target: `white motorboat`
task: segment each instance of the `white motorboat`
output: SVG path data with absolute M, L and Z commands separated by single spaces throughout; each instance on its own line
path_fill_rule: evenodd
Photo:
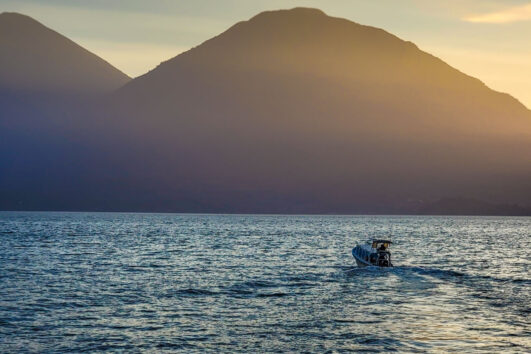
M 391 254 L 389 248 L 392 242 L 389 240 L 377 239 L 373 239 L 364 244 L 359 244 L 355 246 L 352 250 L 352 254 L 355 259 L 358 266 L 363 267 L 368 266 L 389 267 L 393 267 L 391 260 Z

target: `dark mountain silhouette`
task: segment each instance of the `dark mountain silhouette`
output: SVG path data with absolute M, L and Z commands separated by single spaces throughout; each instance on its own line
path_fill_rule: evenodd
M 39 193 L 45 193 L 47 202 L 38 206 L 43 209 L 48 209 L 54 199 L 71 192 L 65 190 L 72 180 L 79 180 L 83 170 L 83 154 L 93 155 L 93 147 L 88 145 L 83 129 L 91 121 L 85 113 L 94 100 L 98 100 L 128 82 L 130 78 L 100 58 L 61 35 L 27 16 L 15 13 L 0 13 L 0 208 L 16 209 L 21 201 L 39 200 Z
M 66 123 L 75 125 L 82 104 L 108 94 L 127 83 L 130 78 L 103 60 L 56 32 L 27 16 L 15 13 L 0 13 L 0 122 L 6 130 L 17 127 L 23 130 L 33 129 L 40 130 L 56 123 L 62 126 Z
M 431 215 L 494 215 L 517 216 L 531 216 L 531 207 L 526 208 L 515 204 L 495 204 L 479 200 L 467 198 L 446 198 L 437 201 L 425 203 L 421 206 L 417 212 L 418 214 Z
M 331 17 L 316 9 L 297 9 L 265 12 L 237 24 L 218 36 L 166 62 L 111 94 L 87 117 L 82 129 L 82 148 L 60 162 L 54 160 L 52 171 L 62 170 L 60 177 L 54 171 L 40 179 L 39 187 L 30 183 L 34 178 L 20 181 L 15 172 L 1 184 L 5 198 L 1 208 L 210 212 L 407 213 L 419 211 L 419 204 L 410 200 L 433 200 L 460 195 L 496 203 L 529 203 L 531 196 L 531 112 L 509 95 L 493 91 L 481 82 L 458 71 L 437 58 L 382 30 Z
M 15 91 L 77 93 L 83 94 L 92 93 L 100 94 L 114 90 L 124 85 L 130 78 L 103 60 L 65 37 L 27 16 L 16 13 L 0 13 L 0 88 Z

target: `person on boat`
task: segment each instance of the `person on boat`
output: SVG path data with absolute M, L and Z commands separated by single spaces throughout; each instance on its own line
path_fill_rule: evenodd
M 386 249 L 385 245 L 386 244 L 382 243 L 378 250 L 381 251 L 385 251 Z

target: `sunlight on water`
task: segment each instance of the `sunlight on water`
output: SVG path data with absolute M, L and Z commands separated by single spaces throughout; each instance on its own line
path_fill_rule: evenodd
M 531 283 L 530 274 L 531 218 L 477 217 L 323 216 L 254 216 L 86 213 L 4 213 L 0 214 L 0 234 L 2 245 L 0 252 L 0 351 L 103 351 L 107 350 L 200 351 L 322 351 L 331 350 L 403 351 L 411 352 L 448 351 L 520 352 L 531 350 Z M 357 268 L 350 252 L 357 241 L 392 235 L 394 269 Z

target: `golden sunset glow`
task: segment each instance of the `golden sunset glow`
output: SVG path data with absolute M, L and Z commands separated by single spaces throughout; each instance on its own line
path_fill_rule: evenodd
M 497 1 L 469 0 L 428 1 L 412 0 L 397 1 L 385 0 L 376 2 L 361 0 L 272 0 L 230 1 L 226 2 L 205 0 L 191 2 L 175 1 L 157 1 L 149 2 L 134 0 L 110 5 L 103 1 L 76 2 L 61 0 L 52 1 L 36 0 L 0 0 L 0 10 L 24 13 L 55 29 L 104 59 L 131 77 L 137 77 L 155 68 L 158 64 L 202 43 L 225 30 L 235 23 L 247 19 L 262 11 L 300 6 L 318 8 L 332 16 L 345 18 L 358 23 L 378 27 L 416 44 L 422 49 L 434 54 L 458 69 L 476 77 L 495 90 L 509 93 L 531 108 L 531 82 L 528 78 L 531 71 L 531 53 L 528 42 L 531 37 L 531 2 L 521 0 Z
M 76 0 L 0 0 L 0 339 L 0 353 L 37 352 L 214 352 L 218 353 L 335 352 L 527 352 L 531 347 L 529 332 L 529 251 L 531 242 L 531 0 Z
M 500 24 L 531 20 L 531 4 L 527 4 L 527 5 L 512 7 L 498 11 L 466 17 L 464 20 L 469 22 L 478 23 L 485 23 Z

